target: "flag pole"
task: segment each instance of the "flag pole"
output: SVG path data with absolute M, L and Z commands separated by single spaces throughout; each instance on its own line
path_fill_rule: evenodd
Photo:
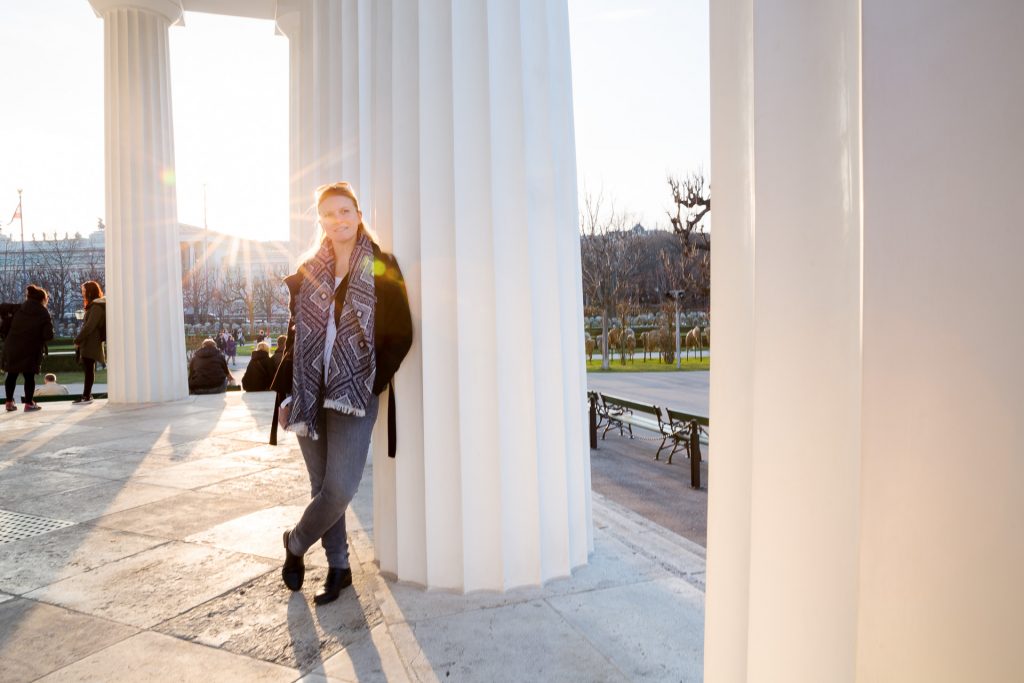
M 22 205 L 22 189 L 18 187 L 17 191 L 19 196 L 18 214 L 21 231 L 22 270 L 23 268 L 23 287 L 25 287 L 29 284 L 28 279 L 26 263 L 23 216 Z

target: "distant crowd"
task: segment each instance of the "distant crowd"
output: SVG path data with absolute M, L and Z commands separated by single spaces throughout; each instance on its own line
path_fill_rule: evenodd
M 0 368 L 5 374 L 5 412 L 17 411 L 14 396 L 19 376 L 23 378 L 25 412 L 39 411 L 42 407 L 34 400 L 38 396 L 68 395 L 68 389 L 59 383 L 55 373 L 46 373 L 43 386 L 36 388 L 35 376 L 41 372 L 43 358 L 48 352 L 47 344 L 54 339 L 54 326 L 49 310 L 49 292 L 37 285 L 31 284 L 26 287 L 25 300 L 20 303 L 0 303 L 0 340 L 4 341 L 0 356 Z M 80 286 L 85 309 L 81 327 L 74 340 L 76 362 L 83 368 L 84 380 L 82 395 L 72 401 L 74 405 L 91 404 L 97 364 L 106 364 L 106 301 L 100 283 L 89 280 Z M 189 362 L 188 380 L 190 394 L 205 394 L 222 392 L 236 382 L 227 365 L 236 366 L 238 347 L 246 343 L 243 331 L 237 327 L 232 333 L 225 328 L 216 337 L 204 340 Z M 277 338 L 273 353 L 270 338 L 262 328 L 254 337 L 255 347 L 241 381 L 242 388 L 247 391 L 269 391 L 275 375 L 284 355 L 287 337 L 282 335 Z
M 235 366 L 238 347 L 246 343 L 244 334 L 240 328 L 231 333 L 225 328 L 216 337 L 205 339 L 189 361 L 189 391 L 193 394 L 207 394 L 225 392 L 229 385 L 237 383 L 228 366 Z M 272 355 L 269 336 L 261 329 L 254 338 L 254 349 L 241 381 L 242 388 L 247 391 L 268 391 L 286 350 L 287 337 L 281 334 L 278 338 Z

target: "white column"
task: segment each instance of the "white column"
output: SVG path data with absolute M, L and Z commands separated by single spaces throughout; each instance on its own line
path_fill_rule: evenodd
M 105 62 L 106 264 L 108 391 L 111 401 L 134 403 L 181 399 L 188 395 L 184 340 L 180 252 L 176 203 L 168 41 L 168 28 L 182 17 L 180 4 L 166 0 L 91 0 L 91 5 L 104 22 Z
M 374 217 L 385 244 L 393 248 L 407 277 L 416 333 L 413 349 L 396 379 L 399 449 L 397 461 L 386 458 L 381 419 L 376 436 L 374 530 L 381 570 L 424 585 L 468 591 L 540 584 L 585 563 L 591 547 L 589 456 L 586 435 L 581 293 L 567 9 L 564 0 L 472 2 L 387 0 L 374 3 Z
M 361 200 L 365 201 L 362 176 L 365 164 L 361 165 L 361 138 L 365 147 L 365 132 L 361 137 L 361 120 L 366 121 L 365 112 L 361 117 L 360 89 L 360 72 L 360 30 L 359 9 L 367 3 L 356 0 L 279 0 L 277 11 L 277 30 L 288 38 L 290 59 L 290 241 L 293 257 L 310 246 L 314 231 L 313 191 L 321 184 L 345 180 L 352 184 Z
M 863 0 L 864 154 L 864 447 L 861 467 L 862 499 L 858 676 L 861 680 L 1024 681 L 1021 635 L 1024 631 L 1024 529 L 1024 364 L 1021 359 L 1024 233 L 1021 229 L 1020 185 L 1024 177 L 1024 80 L 1020 79 L 1024 55 L 1024 4 L 991 0 L 977 3 Z
M 1018 205 L 1024 88 L 1018 74 L 1024 51 L 1017 37 L 1024 26 L 1024 9 L 1008 2 L 963 6 L 952 2 L 852 0 L 818 6 L 792 0 L 716 2 L 712 16 L 713 181 L 717 202 L 714 317 L 720 329 L 711 397 L 716 472 L 709 499 L 706 677 L 718 681 L 1020 680 L 1024 674 L 1017 641 L 1024 628 L 1024 534 L 1024 468 L 1021 463 L 1024 369 L 1018 349 L 1024 326 L 1016 312 L 1024 282 L 1018 256 L 1024 249 Z
M 765 2 L 737 1 L 715 4 L 712 17 L 713 149 L 712 183 L 723 215 L 716 215 L 713 316 L 719 329 L 711 391 L 711 416 L 717 440 L 711 457 L 716 469 L 709 500 L 706 668 L 709 680 L 852 681 L 855 672 L 860 454 L 860 252 L 859 21 L 857 0 L 819 5 L 787 0 Z

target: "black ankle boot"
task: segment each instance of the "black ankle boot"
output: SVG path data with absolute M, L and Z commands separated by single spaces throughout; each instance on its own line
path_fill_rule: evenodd
M 286 557 L 282 572 L 282 577 L 286 586 L 293 591 L 297 591 L 301 589 L 304 578 L 305 570 L 303 557 L 292 553 L 288 546 L 290 531 L 285 531 L 283 537 L 284 545 L 286 552 Z
M 352 574 L 350 568 L 338 569 L 332 568 L 328 570 L 326 578 L 323 592 L 316 594 L 314 598 L 315 604 L 320 605 L 326 604 L 336 600 L 339 596 L 341 591 L 352 584 Z

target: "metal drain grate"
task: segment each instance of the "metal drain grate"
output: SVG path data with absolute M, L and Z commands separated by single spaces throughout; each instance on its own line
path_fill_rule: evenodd
M 74 525 L 74 522 L 55 520 L 7 511 L 0 510 L 0 544 L 7 543 L 43 534 L 52 531 Z

